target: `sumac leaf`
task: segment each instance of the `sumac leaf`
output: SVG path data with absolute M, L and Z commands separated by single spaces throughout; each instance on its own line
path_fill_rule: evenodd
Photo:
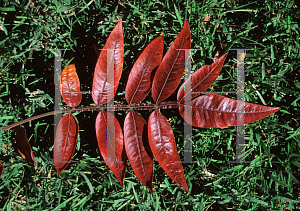
M 73 108 L 79 105 L 81 101 L 82 97 L 80 87 L 80 82 L 78 76 L 76 72 L 76 69 L 74 64 L 70 64 L 62 71 L 61 78 L 61 94 L 63 98 L 67 105 Z
M 206 65 L 202 67 L 193 73 L 186 82 L 183 83 L 180 88 L 177 95 L 177 100 L 178 102 L 182 102 L 187 94 L 191 94 L 192 93 L 186 93 L 184 92 L 184 88 L 188 80 L 191 79 L 191 85 L 192 83 L 191 91 L 204 91 L 206 90 L 212 85 L 219 75 L 225 60 L 228 53 L 227 53 L 223 55 L 219 58 L 219 59 L 210 65 Z M 198 95 L 199 94 L 192 94 L 191 98 L 191 99 Z
M 54 142 L 53 155 L 55 167 L 57 171 L 57 175 L 59 176 L 62 171 L 68 166 L 71 159 L 74 153 L 76 147 L 79 130 L 78 124 L 76 120 L 72 114 L 65 114 L 60 121 L 56 130 L 55 140 Z
M 92 92 L 93 90 L 92 97 L 94 102 L 98 105 L 105 103 L 111 99 L 107 99 L 107 92 L 113 92 L 114 95 L 117 89 L 122 72 L 123 67 L 124 47 L 124 41 L 122 27 L 122 18 L 113 30 L 108 38 L 106 43 L 100 53 L 95 69 L 93 83 Z M 113 90 L 107 90 L 107 69 L 112 65 L 112 61 L 114 64 L 113 68 L 114 70 L 114 79 Z M 111 56 L 108 60 L 107 55 L 111 51 Z
M 209 128 L 216 128 L 232 126 L 237 126 L 237 116 L 241 116 L 241 114 L 244 114 L 244 124 L 254 122 L 264 118 L 280 110 L 280 107 L 270 107 L 239 101 L 232 99 L 219 95 L 211 94 L 196 97 L 191 103 L 192 109 L 188 108 L 184 108 L 184 106 L 179 106 L 179 111 L 180 115 L 184 118 L 184 114 L 186 111 L 185 121 L 189 124 L 196 127 Z M 241 106 L 244 105 L 244 111 L 241 111 Z M 239 111 L 239 113 L 236 112 Z
M 151 76 L 152 70 L 160 64 L 163 52 L 163 33 L 162 35 L 153 40 L 145 49 L 139 57 L 135 63 L 130 73 L 127 83 L 125 93 L 125 97 L 128 104 L 132 104 L 137 103 L 145 99 L 145 98 L 150 91 L 151 87 L 151 82 L 150 78 Z
M 4 167 L 1 161 L 0 162 L 0 177 L 1 177 L 3 173 Z
M 163 169 L 173 181 L 177 183 L 182 187 L 188 192 L 189 192 L 184 173 L 179 155 L 178 154 L 175 141 L 174 136 L 172 129 L 165 116 L 163 116 L 156 108 L 150 116 L 148 122 L 148 135 L 150 147 L 152 152 L 156 159 Z
M 191 49 L 191 38 L 189 25 L 187 19 L 184 22 L 184 27 L 181 31 L 168 50 L 163 59 L 156 72 L 153 80 L 152 91 L 152 96 L 156 104 L 164 100 L 170 96 L 176 89 L 180 81 L 184 71 L 185 51 L 184 49 Z
M 28 141 L 28 139 L 26 133 L 26 129 L 20 126 L 16 126 L 14 129 L 16 133 L 16 138 L 15 136 L 16 141 L 16 145 L 18 149 L 18 151 L 23 158 L 28 162 L 34 165 L 35 165 L 35 162 L 32 151 L 31 146 Z
M 122 130 L 118 121 L 113 115 L 108 112 L 100 111 L 97 116 L 95 126 L 97 139 L 100 152 L 103 158 L 107 165 L 115 175 L 122 187 L 123 186 L 123 182 L 125 175 L 127 163 L 126 160 L 127 160 L 123 142 L 123 137 Z M 114 119 L 114 128 L 107 127 L 108 123 L 107 116 L 111 116 L 109 118 Z M 108 160 L 108 144 L 110 149 L 114 149 L 115 155 L 110 154 L 110 158 L 115 158 L 112 160 Z M 113 138 L 114 135 L 114 140 Z
M 145 130 L 146 122 L 143 117 L 136 112 L 131 109 L 126 116 L 124 123 L 124 141 L 126 153 L 133 170 L 137 177 L 142 183 L 144 185 L 152 192 L 153 186 L 152 187 L 153 175 L 153 157 L 151 152 L 147 152 L 144 144 L 147 140 L 146 141 L 145 137 L 143 141 L 143 131 Z

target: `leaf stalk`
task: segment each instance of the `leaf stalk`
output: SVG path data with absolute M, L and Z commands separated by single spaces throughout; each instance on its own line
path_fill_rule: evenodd
M 28 122 L 34 120 L 53 115 L 60 113 L 70 113 L 75 112 L 92 111 L 103 110 L 101 109 L 107 110 L 105 109 L 110 108 L 112 107 L 107 107 L 107 104 L 100 106 L 86 106 L 77 108 L 52 111 L 32 117 L 15 123 L 7 126 L 0 127 L 1 130 L 8 130 L 13 128 L 17 126 Z M 130 108 L 136 110 L 151 110 L 155 109 L 155 104 L 139 103 L 135 104 L 129 105 L 114 105 L 114 111 L 126 111 L 130 109 Z M 159 108 L 164 109 L 176 108 L 180 105 L 184 105 L 185 104 L 181 104 L 176 101 L 172 101 L 170 102 L 161 102 L 158 106 Z

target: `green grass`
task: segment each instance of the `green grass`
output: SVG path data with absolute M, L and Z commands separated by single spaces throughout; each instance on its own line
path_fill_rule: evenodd
M 245 126 L 246 160 L 255 162 L 235 164 L 229 162 L 235 159 L 236 132 L 235 127 L 216 129 L 204 129 L 193 128 L 193 160 L 198 162 L 190 164 L 183 164 L 186 178 L 192 194 L 187 194 L 179 185 L 172 182 L 155 160 L 153 185 L 154 189 L 153 195 L 139 182 L 129 165 L 126 175 L 123 189 L 106 165 L 102 163 L 95 136 L 94 125 L 97 112 L 76 113 L 80 130 L 78 144 L 72 162 L 66 170 L 57 178 L 53 162 L 54 124 L 53 115 L 24 124 L 37 166 L 34 167 L 24 161 L 16 150 L 13 130 L 0 132 L 0 159 L 4 166 L 4 172 L 0 180 L 0 209 L 5 210 L 17 210 L 17 206 L 24 210 L 215 210 L 220 207 L 224 210 L 300 210 L 300 193 L 299 177 L 300 160 L 299 61 L 299 24 L 300 14 L 298 1 L 261 0 L 253 1 L 193 1 L 119 1 L 103 2 L 98 0 L 90 1 L 52 1 L 42 0 L 37 3 L 22 0 L 14 1 L 0 2 L 0 127 L 40 114 L 54 110 L 54 49 L 71 49 L 63 52 L 63 66 L 74 60 L 81 84 L 81 90 L 91 90 L 96 59 L 92 44 L 96 44 L 101 48 L 118 20 L 122 17 L 125 44 L 124 67 L 118 91 L 121 95 L 114 96 L 116 101 L 125 103 L 124 91 L 129 73 L 135 61 L 148 43 L 163 32 L 165 37 L 165 52 L 183 26 L 183 19 L 187 18 L 191 30 L 192 48 L 201 50 L 193 51 L 192 66 L 193 71 L 211 62 L 216 52 L 221 49 L 221 43 L 228 47 L 253 49 L 248 51 L 245 60 L 245 98 L 247 102 L 276 107 L 282 107 L 280 111 L 262 120 Z M 236 52 L 230 51 L 219 77 L 210 90 L 217 91 L 236 91 Z M 180 155 L 183 160 L 183 120 L 176 109 L 162 111 L 172 126 Z M 86 106 L 93 103 L 91 95 L 84 95 L 81 105 Z M 122 127 L 126 113 L 119 112 L 117 117 Z M 210 23 L 203 22 L 206 13 L 211 15 Z M 141 111 L 142 116 L 147 120 L 151 112 Z M 167 100 L 176 100 L 176 93 Z M 153 102 L 150 95 L 144 100 Z

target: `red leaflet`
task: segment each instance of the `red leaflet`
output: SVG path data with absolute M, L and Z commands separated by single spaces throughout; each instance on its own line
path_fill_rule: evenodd
M 188 192 L 189 192 L 184 173 L 177 150 L 173 132 L 171 127 L 166 118 L 156 109 L 154 110 L 150 116 L 148 122 L 148 131 L 149 143 L 154 156 L 158 162 L 171 179 L 182 187 Z
M 100 111 L 96 119 L 95 127 L 98 144 L 101 154 L 108 167 L 109 167 L 116 177 L 121 185 L 123 187 L 123 182 L 125 175 L 126 170 L 127 162 L 125 151 L 123 144 L 123 136 L 121 128 L 119 123 L 117 119 L 113 115 L 109 113 L 104 111 Z M 114 127 L 106 126 L 109 124 L 114 124 Z M 114 122 L 107 122 L 113 119 Z M 115 154 L 113 156 L 113 150 Z M 109 151 L 109 157 L 107 155 Z
M 206 65 L 202 67 L 195 72 L 188 78 L 186 82 L 183 83 L 178 92 L 177 97 L 177 101 L 180 102 L 184 101 L 184 97 L 188 94 L 191 94 L 191 93 L 185 93 L 184 88 L 186 84 L 190 79 L 191 81 L 191 92 L 194 91 L 204 91 L 208 89 L 214 82 L 217 78 L 218 77 L 224 62 L 228 53 L 227 53 L 222 56 L 216 61 L 210 65 Z M 199 94 L 193 94 L 191 95 L 191 99 L 198 95 Z
M 179 34 L 165 55 L 161 63 L 158 68 L 154 77 L 152 89 L 152 96 L 156 104 L 164 100 L 170 96 L 176 89 L 179 83 L 184 71 L 185 52 L 186 51 L 182 49 L 191 49 L 191 42 L 190 29 L 187 20 L 184 21 L 184 27 Z
M 60 173 L 68 166 L 71 159 L 74 153 L 76 147 L 79 130 L 78 124 L 76 120 L 71 113 L 66 115 L 64 115 L 60 121 L 56 130 L 56 134 L 54 143 L 53 154 L 54 162 L 57 172 L 58 177 Z
M 76 72 L 76 69 L 74 64 L 70 64 L 65 68 L 64 69 L 61 75 L 61 94 L 63 98 L 67 105 L 73 108 L 79 105 L 81 101 L 82 97 L 80 88 L 80 84 L 78 76 Z
M 94 102 L 98 105 L 105 103 L 111 99 L 116 92 L 122 72 L 123 67 L 124 45 L 124 41 L 122 27 L 122 18 L 111 33 L 108 39 L 99 56 L 95 69 L 93 83 L 92 92 L 93 90 L 92 97 Z M 111 82 L 107 82 L 108 76 L 108 70 L 114 70 L 114 84 Z M 115 88 L 108 90 L 107 84 L 109 83 Z M 108 91 L 112 93 L 107 96 Z M 109 58 L 106 56 L 109 55 Z
M 191 124 L 196 127 L 211 128 L 216 128 L 232 126 L 237 126 L 237 117 L 242 116 L 240 115 L 244 114 L 244 124 L 250 123 L 264 118 L 280 110 L 280 107 L 270 107 L 239 101 L 225 97 L 220 95 L 209 94 L 207 95 L 200 96 L 193 100 L 191 105 L 192 109 L 184 109 L 187 111 L 183 111 L 183 106 L 179 106 L 179 111 L 181 116 L 184 117 L 184 113 L 187 112 L 185 120 L 187 123 Z M 244 112 L 241 107 L 244 103 Z M 238 101 L 238 106 L 236 105 Z M 190 112 L 192 111 L 192 115 Z
M 134 171 L 137 177 L 142 183 L 144 185 L 152 192 L 153 170 L 153 157 L 151 152 L 147 152 L 142 141 L 146 142 L 148 140 L 143 140 L 143 133 L 144 127 L 146 126 L 146 122 L 143 117 L 131 109 L 130 111 L 126 116 L 124 123 L 124 142 L 127 156 Z
M 162 35 L 153 40 L 145 49 L 139 57 L 135 63 L 130 73 L 127 83 L 125 93 L 125 97 L 128 104 L 132 104 L 137 103 L 145 99 L 145 98 L 150 91 L 151 85 L 150 77 L 153 69 L 160 64 L 163 52 L 163 33 Z
M 4 168 L 2 162 L 0 160 L 0 178 L 3 173 Z
M 35 162 L 32 151 L 31 146 L 28 141 L 28 139 L 26 133 L 26 129 L 22 127 L 18 126 L 14 128 L 14 129 L 16 133 L 16 143 L 18 150 L 18 151 L 23 158 L 28 162 L 34 165 L 35 165 Z

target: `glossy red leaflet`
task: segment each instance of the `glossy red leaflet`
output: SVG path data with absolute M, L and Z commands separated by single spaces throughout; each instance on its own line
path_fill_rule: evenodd
M 80 82 L 78 76 L 76 72 L 76 69 L 74 64 L 70 64 L 62 71 L 61 78 L 61 94 L 66 104 L 73 108 L 79 105 L 81 101 L 82 97 L 80 87 Z
M 177 183 L 182 187 L 188 192 L 189 192 L 184 173 L 179 155 L 178 154 L 175 141 L 173 132 L 171 127 L 166 118 L 156 108 L 150 116 L 148 122 L 148 133 L 149 143 L 154 156 L 163 169 L 173 181 Z
M 185 117 L 185 121 L 193 126 L 197 127 L 208 128 L 216 128 L 232 126 L 237 126 L 237 113 L 239 116 L 244 113 L 244 124 L 254 122 L 264 118 L 280 110 L 280 107 L 269 107 L 250 103 L 239 101 L 225 97 L 220 95 L 209 94 L 195 98 L 191 103 L 192 109 L 183 109 L 183 106 L 179 106 L 179 111 L 180 115 L 184 118 L 184 113 L 187 112 Z M 240 107 L 244 104 L 244 110 Z
M 151 87 L 151 81 L 150 79 L 152 71 L 156 67 L 160 64 L 163 52 L 163 33 L 162 35 L 153 40 L 145 49 L 139 57 L 135 63 L 130 73 L 127 83 L 125 93 L 125 97 L 128 104 L 132 104 L 137 103 L 145 99 L 145 98 L 150 91 Z
M 143 117 L 136 112 L 131 110 L 126 116 L 124 123 L 124 141 L 126 153 L 129 161 L 137 177 L 142 183 L 144 185 L 152 192 L 153 170 L 153 159 L 152 152 L 146 149 L 144 145 L 147 141 L 146 137 L 143 138 L 143 133 L 146 128 L 146 122 Z
M 118 121 L 113 115 L 108 112 L 100 111 L 97 116 L 95 126 L 96 131 L 96 135 L 100 152 L 103 158 L 107 165 L 115 175 L 121 185 L 123 186 L 123 182 L 125 175 L 127 163 L 126 160 L 127 160 L 125 151 L 123 143 L 123 135 L 122 130 Z M 108 161 L 107 151 L 108 151 L 107 147 L 108 143 L 113 150 L 114 148 L 115 154 L 109 156 L 114 157 L 114 161 Z M 109 116 L 110 119 L 114 119 L 114 128 L 107 127 L 108 123 L 107 117 Z M 114 135 L 114 141 L 112 138 Z
M 54 142 L 53 155 L 55 167 L 57 171 L 57 175 L 59 176 L 62 171 L 68 166 L 71 159 L 74 153 L 76 147 L 79 130 L 78 124 L 76 120 L 73 116 L 72 114 L 65 114 L 60 121 L 56 130 L 55 140 Z
M 184 22 L 184 27 L 181 31 L 168 50 L 163 59 L 156 72 L 153 80 L 152 91 L 152 96 L 156 104 L 164 100 L 170 96 L 176 89 L 180 81 L 184 71 L 185 51 L 184 49 L 191 49 L 191 38 L 189 25 L 187 19 Z
M 202 67 L 192 74 L 187 81 L 182 84 L 177 94 L 177 101 L 180 102 L 184 101 L 184 97 L 188 94 L 192 95 L 191 96 L 191 99 L 198 95 L 198 94 L 185 93 L 184 88 L 188 81 L 191 80 L 191 92 L 194 91 L 204 91 L 208 89 L 215 81 L 219 75 L 225 60 L 228 53 L 224 54 L 220 58 L 210 65 L 206 65 Z
M 98 105 L 103 104 L 111 99 L 107 99 L 107 92 L 113 92 L 114 95 L 117 89 L 122 72 L 123 67 L 124 47 L 124 41 L 122 27 L 122 18 L 120 20 L 109 36 L 106 43 L 100 53 L 95 69 L 92 90 L 92 96 L 94 103 Z M 107 77 L 108 79 L 107 70 L 112 66 L 112 62 L 114 64 L 112 68 L 114 69 L 114 79 L 113 90 L 107 90 Z M 108 53 L 112 57 L 107 58 Z
M 18 126 L 14 128 L 14 129 L 16 133 L 16 138 L 15 136 L 16 142 L 16 146 L 17 144 L 18 151 L 23 158 L 28 162 L 34 165 L 35 165 L 35 162 L 32 151 L 31 146 L 28 141 L 28 139 L 26 133 L 26 129 L 20 126 Z

